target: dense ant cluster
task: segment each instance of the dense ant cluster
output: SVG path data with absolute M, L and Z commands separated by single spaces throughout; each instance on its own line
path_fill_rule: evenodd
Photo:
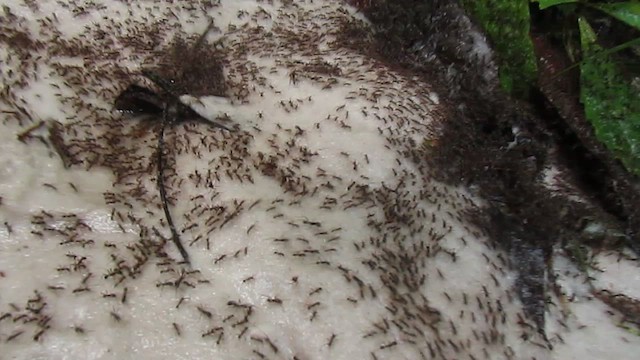
M 160 89 L 160 94 L 135 84 L 128 87 L 116 98 L 115 108 L 120 111 L 138 115 L 149 115 L 162 117 L 157 146 L 157 182 L 165 218 L 170 229 L 172 239 L 186 263 L 190 262 L 188 254 L 181 241 L 169 209 L 164 180 L 164 147 L 164 134 L 167 127 L 190 121 L 196 121 L 228 131 L 232 131 L 232 129 L 222 124 L 204 118 L 179 99 L 185 89 L 180 89 L 176 84 L 176 79 L 166 79 L 150 70 L 143 70 L 143 75 Z M 187 55 L 195 59 L 198 55 L 198 50 L 203 43 L 206 36 L 214 23 L 210 23 L 209 27 L 204 32 Z M 217 79 L 213 85 L 224 84 L 224 79 Z M 182 78 L 180 82 L 186 82 Z M 218 76 L 222 76 L 220 71 Z

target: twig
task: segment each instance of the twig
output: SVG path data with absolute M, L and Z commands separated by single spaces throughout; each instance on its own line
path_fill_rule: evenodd
M 36 130 L 44 126 L 45 122 L 43 121 L 39 121 L 39 122 L 26 129 L 22 132 L 17 135 L 17 139 L 22 142 L 24 143 L 27 138 L 31 137 L 31 133 Z
M 158 139 L 157 160 L 158 161 L 157 168 L 158 170 L 157 179 L 163 210 L 172 235 L 172 240 L 178 249 L 184 260 L 188 264 L 190 264 L 189 256 L 181 241 L 178 233 L 175 227 L 168 205 L 164 180 L 164 160 L 163 156 L 164 144 L 164 137 L 165 127 L 171 122 L 168 118 L 170 104 L 166 103 L 163 110 L 163 121 Z

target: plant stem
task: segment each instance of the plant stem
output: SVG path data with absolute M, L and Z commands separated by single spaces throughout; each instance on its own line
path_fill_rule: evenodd
M 170 104 L 165 104 L 163 112 L 163 119 L 160 132 L 158 139 L 157 152 L 157 170 L 158 168 L 157 181 L 161 200 L 166 219 L 171 232 L 172 240 L 178 249 L 184 260 L 188 264 L 190 264 L 189 256 L 186 250 L 182 244 L 178 233 L 173 222 L 171 214 L 168 205 L 164 180 L 164 160 L 163 156 L 164 144 L 164 135 L 165 127 L 170 123 L 168 116 Z

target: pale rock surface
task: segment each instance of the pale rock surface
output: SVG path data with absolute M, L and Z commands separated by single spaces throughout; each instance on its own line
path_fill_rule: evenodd
M 504 252 L 491 246 L 484 232 L 464 222 L 461 212 L 484 203 L 466 190 L 434 181 L 423 158 L 430 156 L 423 142 L 437 140 L 437 127 L 442 120 L 438 93 L 427 83 L 392 70 L 388 66 L 345 46 L 340 40 L 345 25 L 361 17 L 355 10 L 337 1 L 152 1 L 3 1 L 1 63 L 0 197 L 0 359 L 563 359 L 633 359 L 640 351 L 640 338 L 617 326 L 620 318 L 592 294 L 573 265 L 558 253 L 553 262 L 565 297 L 551 299 L 547 319 L 548 346 L 525 318 L 513 287 L 515 275 L 507 266 Z M 191 266 L 184 264 L 169 236 L 156 185 L 156 126 L 112 111 L 115 97 L 131 83 L 149 86 L 139 70 L 155 65 L 175 35 L 196 39 L 212 18 L 216 27 L 205 39 L 221 48 L 228 87 L 227 98 L 186 94 L 181 99 L 209 120 L 225 114 L 239 129 L 232 134 L 200 123 L 179 124 L 166 131 L 167 183 L 173 217 L 191 258 Z M 640 298 L 637 263 L 602 254 L 596 283 L 603 288 Z M 42 121 L 21 143 L 16 136 Z

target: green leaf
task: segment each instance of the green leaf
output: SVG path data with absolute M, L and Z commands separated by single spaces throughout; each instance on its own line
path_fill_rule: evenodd
M 600 57 L 609 55 L 625 49 L 640 45 L 640 37 L 628 41 L 623 43 L 596 53 L 590 56 L 598 56 Z M 582 65 L 587 60 L 584 59 L 564 69 L 556 74 L 551 79 L 556 78 L 577 67 Z
M 530 86 L 535 82 L 537 70 L 533 46 L 529 34 L 530 19 L 529 14 L 529 0 L 462 0 L 461 2 L 465 9 L 479 22 L 494 45 L 494 49 L 498 60 L 500 81 L 503 88 L 508 92 L 521 97 L 527 97 Z
M 585 17 L 579 17 L 578 21 L 579 25 L 579 29 L 581 38 L 581 43 L 584 50 L 592 48 L 596 41 L 597 37 L 593 29 L 589 24 Z
M 553 6 L 566 3 L 574 3 L 579 1 L 577 0 L 533 0 L 530 2 L 537 2 L 540 4 L 539 6 L 541 10 Z
M 635 28 L 640 30 L 640 2 L 632 1 L 633 2 L 628 2 L 605 4 L 592 4 L 592 6 L 625 23 Z
M 640 175 L 640 94 L 621 72 L 613 59 L 596 42 L 597 38 L 595 33 L 585 18 L 581 17 L 578 19 L 583 57 L 580 67 L 581 74 L 580 97 L 585 109 L 585 115 L 594 128 L 596 136 L 630 171 Z

